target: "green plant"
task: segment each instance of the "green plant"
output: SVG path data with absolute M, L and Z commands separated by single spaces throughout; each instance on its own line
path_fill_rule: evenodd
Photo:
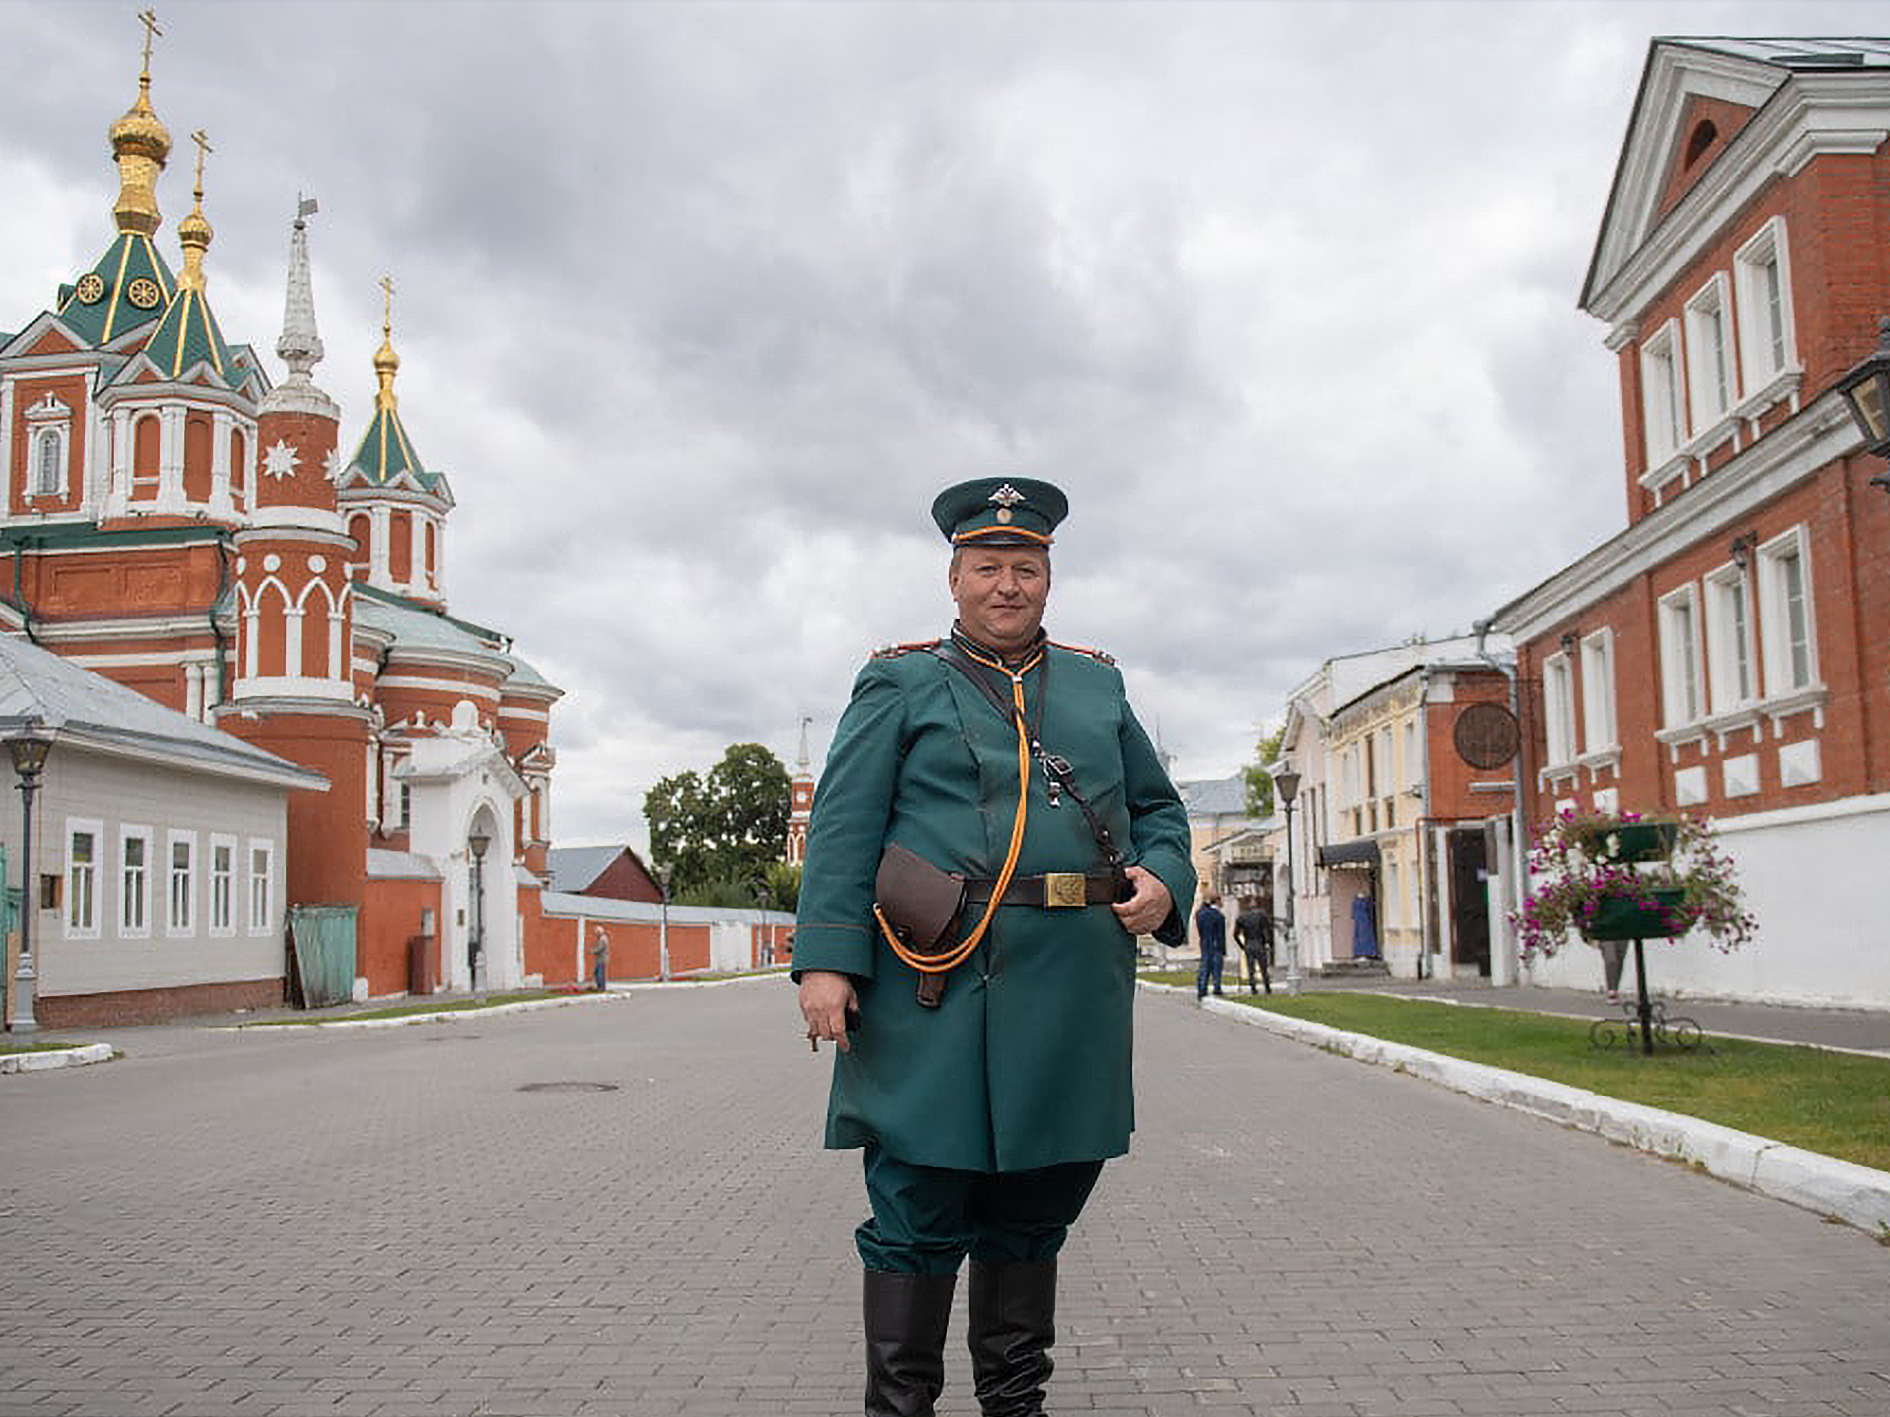
M 1529 858 L 1532 883 L 1521 908 L 1510 913 L 1525 959 L 1555 954 L 1572 931 L 1586 936 L 1597 924 L 1597 916 L 1615 914 L 1624 908 L 1646 912 L 1650 936 L 1680 937 L 1697 928 L 1715 948 L 1728 952 L 1750 941 L 1756 929 L 1729 856 L 1721 849 L 1710 821 L 1693 815 L 1657 824 L 1636 814 L 1579 814 L 1571 811 L 1560 814 L 1537 833 Z M 1645 847 L 1623 843 L 1623 828 L 1656 824 L 1673 833 L 1672 849 L 1665 859 L 1635 865 Z

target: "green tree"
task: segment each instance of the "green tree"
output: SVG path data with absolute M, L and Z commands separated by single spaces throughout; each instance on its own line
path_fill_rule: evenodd
M 760 744 L 731 744 L 720 761 L 704 775 L 689 769 L 660 779 L 646 795 L 644 809 L 649 828 L 652 862 L 669 880 L 672 900 L 692 895 L 713 883 L 734 883 L 749 891 L 749 904 L 756 904 L 767 892 L 767 867 L 781 860 L 785 844 L 791 790 L 789 772 L 776 756 Z
M 1270 816 L 1274 809 L 1275 788 L 1269 768 L 1277 761 L 1285 730 L 1284 722 L 1270 734 L 1263 734 L 1256 744 L 1256 760 L 1242 769 L 1246 784 L 1248 814 L 1258 818 Z

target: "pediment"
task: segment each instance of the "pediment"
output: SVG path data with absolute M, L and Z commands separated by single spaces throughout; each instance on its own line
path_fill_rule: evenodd
M 1583 297 L 1584 309 L 1595 290 L 1609 280 L 1645 244 L 1659 222 L 1688 194 L 1753 115 L 1789 77 L 1785 70 L 1752 59 L 1678 42 L 1654 41 L 1622 147 Z M 1712 122 L 1715 132 L 1706 150 L 1689 150 L 1703 120 Z

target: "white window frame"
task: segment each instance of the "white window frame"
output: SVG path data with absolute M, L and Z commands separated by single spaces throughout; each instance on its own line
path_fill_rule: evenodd
M 1765 695 L 1770 698 L 1779 698 L 1817 687 L 1820 683 L 1809 539 L 1801 523 L 1757 548 L 1758 584 L 1758 616 Z M 1792 587 L 1786 567 L 1795 560 L 1798 567 L 1798 588 L 1804 640 L 1804 670 L 1801 676 L 1794 667 L 1793 618 L 1790 597 Z
M 263 936 L 272 933 L 274 919 L 275 883 L 274 877 L 275 845 L 273 840 L 251 838 L 246 845 L 244 859 L 245 900 L 248 933 L 252 936 Z M 259 854 L 263 859 L 262 870 L 258 870 L 256 864 Z
M 1755 651 L 1752 587 L 1745 568 L 1730 562 L 1704 577 L 1705 635 L 1711 709 L 1715 716 L 1734 712 L 1754 703 L 1761 694 L 1758 662 Z M 1741 667 L 1745 683 L 1739 684 Z
M 1641 344 L 1640 358 L 1645 446 L 1650 474 L 1672 461 L 1688 441 L 1683 359 L 1678 321 L 1670 320 Z
M 1745 387 L 1755 395 L 1779 378 L 1799 373 L 1785 220 L 1775 215 L 1738 249 L 1734 263 L 1734 279 L 1737 302 L 1739 346 Z
M 1580 643 L 1582 723 L 1584 748 L 1587 755 L 1602 755 L 1618 751 L 1618 732 L 1615 701 L 1615 685 L 1612 629 L 1604 627 L 1584 637 Z
M 1692 427 L 1704 434 L 1727 420 L 1739 400 L 1730 290 L 1725 273 L 1716 273 L 1686 304 L 1687 382 Z
M 117 865 L 118 881 L 118 931 L 122 938 L 148 938 L 151 932 L 152 900 L 153 831 L 150 826 L 126 824 L 120 827 Z M 132 866 L 128 859 L 128 847 L 135 842 L 141 845 L 143 858 L 134 878 Z M 131 918 L 135 903 L 137 919 Z
M 70 939 L 96 939 L 100 937 L 99 870 L 105 837 L 102 820 L 67 818 L 64 823 L 63 872 L 64 876 L 62 909 L 63 937 Z M 82 834 L 90 837 L 90 859 L 81 863 L 74 851 L 76 838 Z M 28 900 L 23 903 L 28 909 L 36 907 L 36 900 Z
M 232 835 L 213 832 L 209 838 L 207 865 L 208 893 L 207 926 L 209 934 L 214 937 L 228 937 L 235 934 L 236 888 L 238 839 Z M 218 871 L 218 854 L 220 850 L 228 852 L 228 869 Z
M 1706 705 L 1698 596 L 1691 582 L 1659 598 L 1658 606 L 1659 640 L 1664 727 L 1679 728 L 1699 722 L 1706 712 Z
M 173 938 L 188 937 L 194 933 L 197 912 L 195 896 L 198 871 L 197 832 L 173 829 L 167 832 L 164 864 L 165 892 L 165 936 Z M 178 849 L 181 845 L 185 850 L 185 863 L 180 872 L 177 862 Z
M 1575 701 L 1572 664 L 1567 652 L 1558 652 L 1545 658 L 1543 665 L 1544 714 L 1547 743 L 1547 768 L 1574 763 L 1576 755 Z

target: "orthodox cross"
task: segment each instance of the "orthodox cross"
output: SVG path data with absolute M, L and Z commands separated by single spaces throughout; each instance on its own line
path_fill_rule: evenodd
M 200 205 L 204 193 L 202 188 L 205 155 L 213 150 L 207 140 L 207 131 L 200 129 L 189 135 L 198 148 L 196 163 L 195 188 L 194 195 Z
M 395 288 L 391 274 L 383 276 L 379 283 L 384 292 L 384 334 L 391 333 L 391 304 Z
M 147 30 L 143 45 L 143 57 L 144 77 L 148 80 L 153 37 L 161 36 L 162 32 L 158 25 L 154 10 L 148 9 L 136 16 Z

